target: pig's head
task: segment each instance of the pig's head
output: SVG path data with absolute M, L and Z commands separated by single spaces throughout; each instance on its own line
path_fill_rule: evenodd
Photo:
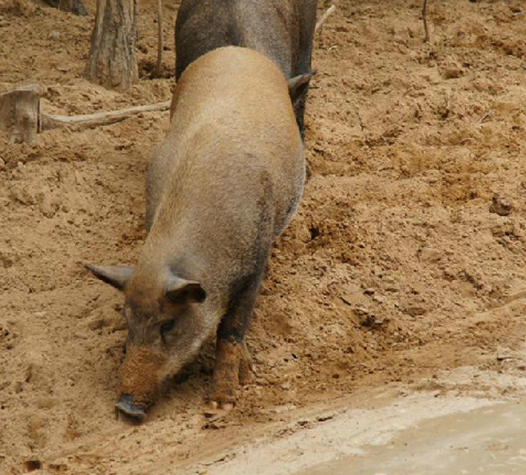
M 96 266 L 88 265 L 87 268 L 99 279 L 122 291 L 125 296 L 123 312 L 128 324 L 127 352 L 121 373 L 120 397 L 116 405 L 117 410 L 141 420 L 145 415 L 145 411 L 154 401 L 160 382 L 168 376 L 176 373 L 195 356 L 204 341 L 212 331 L 212 323 L 204 314 L 203 302 L 207 299 L 206 292 L 198 282 L 186 280 L 176 276 L 168 269 L 162 275 L 150 273 L 148 277 L 135 273 L 131 267 L 123 266 Z

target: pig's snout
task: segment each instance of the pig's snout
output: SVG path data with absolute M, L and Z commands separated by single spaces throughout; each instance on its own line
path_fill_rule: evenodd
M 121 383 L 119 392 L 120 396 L 116 406 L 117 411 L 138 420 L 143 420 L 146 414 L 145 410 L 153 404 L 156 394 L 159 380 L 158 375 L 166 359 L 165 355 L 159 353 L 146 346 L 140 347 L 129 345 L 125 360 L 121 372 Z
M 117 413 L 122 413 L 132 418 L 142 421 L 146 415 L 145 411 L 143 407 L 134 403 L 133 396 L 126 394 L 122 394 L 119 399 L 115 406 Z

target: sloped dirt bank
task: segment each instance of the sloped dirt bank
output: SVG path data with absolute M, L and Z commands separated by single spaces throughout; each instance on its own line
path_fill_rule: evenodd
M 352 394 L 427 377 L 431 386 L 439 371 L 467 365 L 491 366 L 506 373 L 508 360 L 496 359 L 524 341 L 526 298 L 526 24 L 522 2 L 482 1 L 430 2 L 431 44 L 424 44 L 419 1 L 397 0 L 389 2 L 342 2 L 317 36 L 314 62 L 319 71 L 309 95 L 306 146 L 311 175 L 298 216 L 275 247 L 248 339 L 259 375 L 242 391 L 239 406 L 224 420 L 208 421 L 201 415 L 210 383 L 210 358 L 204 355 L 188 372 L 186 380 L 172 383 L 143 426 L 133 428 L 114 419 L 117 372 L 122 359 L 126 329 L 119 312 L 121 297 L 86 274 L 83 263 L 133 263 L 144 237 L 144 169 L 167 127 L 168 114 L 150 113 L 106 127 L 81 131 L 60 130 L 43 133 L 35 145 L 14 145 L 0 138 L 0 473 L 18 473 L 40 466 L 45 473 L 143 474 L 160 469 L 177 471 L 232 446 L 245 444 L 271 425 L 294 420 L 293 410 L 316 408 Z M 169 100 L 171 79 L 146 79 L 122 95 L 89 84 L 81 77 L 87 55 L 95 1 L 86 1 L 91 17 L 79 18 L 22 0 L 8 0 L 0 5 L 0 91 L 38 81 L 45 89 L 43 107 L 49 113 L 78 114 Z M 155 2 L 142 1 L 138 45 L 142 72 L 156 60 Z M 173 27 L 165 28 L 165 70 L 174 72 Z M 166 5 L 166 14 L 172 26 L 178 5 Z M 457 390 L 469 390 L 475 383 L 467 382 Z

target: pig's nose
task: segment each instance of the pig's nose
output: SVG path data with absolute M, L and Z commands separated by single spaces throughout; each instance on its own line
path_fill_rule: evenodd
M 120 396 L 119 400 L 116 404 L 116 411 L 123 413 L 128 416 L 141 421 L 145 418 L 146 414 L 143 407 L 134 403 L 133 396 L 126 394 Z

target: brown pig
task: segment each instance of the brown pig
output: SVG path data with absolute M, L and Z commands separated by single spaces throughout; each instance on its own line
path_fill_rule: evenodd
M 277 65 L 263 55 L 248 48 L 224 47 L 203 55 L 186 69 L 175 89 L 171 125 L 166 137 L 148 166 L 146 191 L 146 224 L 149 232 L 135 268 L 123 266 L 87 266 L 98 278 L 122 291 L 125 298 L 124 313 L 129 329 L 126 355 L 122 370 L 120 396 L 116 409 L 140 419 L 154 400 L 159 384 L 166 377 L 174 374 L 195 357 L 206 340 L 217 334 L 216 355 L 211 400 L 214 405 L 226 407 L 233 405 L 243 354 L 245 333 L 273 242 L 288 225 L 299 203 L 305 178 L 303 147 L 289 96 L 296 98 L 299 85 L 306 83 L 305 76 L 287 81 Z

